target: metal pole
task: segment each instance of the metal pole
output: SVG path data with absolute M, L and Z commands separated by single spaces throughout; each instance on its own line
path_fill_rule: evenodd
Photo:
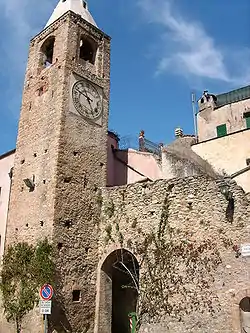
M 192 92 L 192 103 L 193 115 L 194 127 L 195 137 L 197 141 L 197 131 L 196 118 L 196 114 L 195 99 L 196 99 L 195 94 L 196 93 Z
M 48 333 L 48 315 L 45 314 L 44 323 L 44 333 Z

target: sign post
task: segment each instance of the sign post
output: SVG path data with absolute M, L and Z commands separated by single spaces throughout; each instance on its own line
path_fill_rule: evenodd
M 53 289 L 51 285 L 47 284 L 46 284 L 42 286 L 40 290 L 40 298 L 41 296 L 40 305 L 40 314 L 43 314 L 44 316 L 44 333 L 48 333 L 48 315 L 52 314 L 51 313 L 52 302 L 51 300 L 53 296 Z
M 132 312 L 128 314 L 130 327 L 131 333 L 136 333 L 137 318 L 137 314 L 134 312 Z

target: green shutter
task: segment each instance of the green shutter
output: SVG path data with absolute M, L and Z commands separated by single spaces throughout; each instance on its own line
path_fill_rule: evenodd
M 246 120 L 246 126 L 249 130 L 250 128 L 250 116 L 245 118 Z
M 224 125 L 217 126 L 217 137 L 222 137 L 226 135 L 227 135 L 227 131 L 226 124 L 222 124 Z

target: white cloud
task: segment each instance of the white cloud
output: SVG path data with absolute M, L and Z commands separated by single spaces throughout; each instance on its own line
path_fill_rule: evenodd
M 244 84 L 250 81 L 250 71 L 246 72 L 246 68 L 250 61 L 249 50 L 243 50 L 237 51 L 237 55 L 231 50 L 229 52 L 217 45 L 214 39 L 206 33 L 205 29 L 200 22 L 193 21 L 189 18 L 185 18 L 174 10 L 170 0 L 138 0 L 138 4 L 146 15 L 148 22 L 160 25 L 163 31 L 161 42 L 162 46 L 160 52 L 161 57 L 157 69 L 157 74 L 161 74 L 167 71 L 174 71 L 184 76 L 210 79 L 215 80 L 219 80 L 234 85 Z M 241 61 L 241 70 L 236 69 L 239 65 Z
M 8 101 L 8 110 L 2 110 L 7 114 L 10 112 L 16 116 L 18 116 L 24 75 L 27 59 L 29 42 L 32 37 L 42 29 L 49 17 L 57 0 L 44 0 L 40 1 L 34 0 L 7 0 L 9 1 L 0 0 L 0 20 L 2 29 L 5 32 L 1 36 L 0 44 L 1 48 L 1 63 L 5 65 L 0 67 L 0 73 L 1 77 L 5 77 L 5 87 L 6 87 L 4 99 Z M 8 68 L 8 76 L 6 76 L 6 68 Z

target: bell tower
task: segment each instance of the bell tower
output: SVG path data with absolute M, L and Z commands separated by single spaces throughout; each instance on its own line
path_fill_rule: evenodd
M 56 278 L 56 292 L 50 324 L 57 332 L 93 332 L 95 314 L 96 272 L 98 257 L 98 231 L 100 208 L 98 204 L 99 188 L 106 185 L 107 173 L 107 137 L 110 85 L 110 38 L 98 28 L 88 9 L 86 1 L 80 0 L 60 0 L 45 28 L 31 40 L 26 74 L 25 78 L 11 193 L 7 228 L 6 245 L 15 242 L 27 241 L 34 244 L 39 240 L 46 237 L 54 244 L 57 273 Z M 27 332 L 34 332 L 34 327 L 39 321 L 32 318 L 27 325 Z

